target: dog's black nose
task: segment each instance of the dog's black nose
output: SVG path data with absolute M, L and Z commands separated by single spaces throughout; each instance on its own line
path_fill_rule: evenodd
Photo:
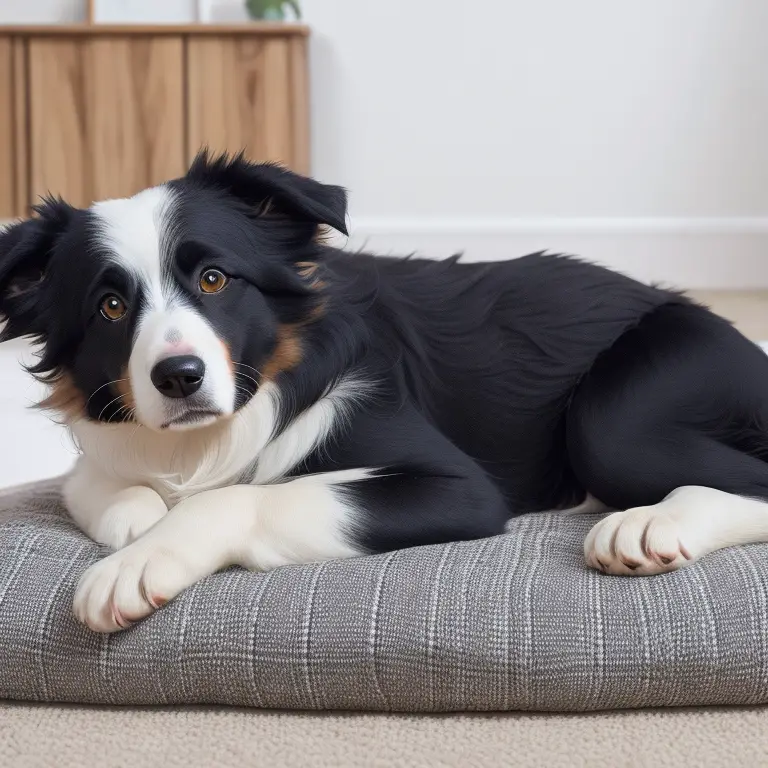
M 202 359 L 193 355 L 184 355 L 165 358 L 156 364 L 151 371 L 151 380 L 158 391 L 165 396 L 173 398 L 186 398 L 200 389 L 203 381 L 205 370 L 205 365 Z

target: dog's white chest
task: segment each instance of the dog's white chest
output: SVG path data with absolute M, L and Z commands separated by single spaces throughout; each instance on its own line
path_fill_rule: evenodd
M 294 420 L 289 426 L 272 439 L 275 421 L 275 393 L 265 385 L 246 407 L 226 423 L 209 428 L 184 432 L 160 433 L 128 424 L 106 425 L 86 425 L 74 431 L 85 455 L 106 474 L 131 484 L 150 486 L 170 506 L 187 497 L 206 490 L 221 488 L 240 483 L 266 485 L 281 481 L 313 450 L 323 443 L 336 424 L 348 397 L 361 388 L 345 381 Z

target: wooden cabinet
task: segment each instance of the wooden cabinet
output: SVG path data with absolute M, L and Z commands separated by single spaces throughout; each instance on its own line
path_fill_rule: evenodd
M 184 117 L 183 43 L 180 37 L 137 37 L 130 38 L 99 38 L 90 40 L 32 39 L 28 42 L 28 69 L 29 171 L 32 194 L 50 190 L 79 205 L 110 197 L 122 197 L 182 173 L 186 159 Z
M 24 50 L 22 44 L 12 38 L 0 36 L 0 219 L 26 210 L 28 206 L 28 190 L 26 132 Z
M 199 38 L 190 41 L 187 47 L 189 138 L 190 148 L 206 144 L 225 147 L 245 147 L 251 157 L 282 158 L 289 165 L 302 169 L 307 168 L 307 102 L 306 69 L 303 40 L 257 39 L 241 38 L 233 41 L 211 38 Z
M 42 28 L 0 27 L 0 219 L 25 215 L 41 194 L 59 194 L 74 205 L 87 206 L 94 200 L 131 195 L 141 189 L 182 174 L 199 147 L 235 152 L 244 149 L 251 159 L 278 161 L 300 172 L 309 173 L 309 150 L 306 27 L 282 25 L 158 27 L 117 27 L 87 26 Z

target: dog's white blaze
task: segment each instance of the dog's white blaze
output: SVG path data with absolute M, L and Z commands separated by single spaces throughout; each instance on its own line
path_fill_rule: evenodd
M 180 305 L 163 310 L 150 309 L 142 318 L 130 358 L 129 369 L 139 422 L 157 428 L 167 420 L 172 407 L 164 396 L 156 390 L 151 380 L 151 370 L 158 361 L 175 354 L 190 354 L 198 356 L 205 364 L 205 373 L 200 393 L 223 416 L 231 415 L 234 409 L 236 392 L 235 381 L 223 343 L 205 319 L 196 310 Z M 174 343 L 168 341 L 169 333 L 173 333 Z M 191 427 L 200 429 L 201 425 L 192 423 Z
M 174 198 L 172 191 L 166 186 L 158 186 L 143 191 L 130 198 L 108 200 L 94 203 L 91 210 L 98 221 L 102 244 L 120 266 L 133 273 L 144 288 L 148 305 L 155 309 L 163 309 L 171 301 L 175 293 L 171 285 L 164 277 L 164 263 L 170 255 L 161 251 L 172 243 L 171 220 Z
M 174 281 L 169 268 L 177 244 L 173 229 L 175 196 L 168 186 L 159 186 L 141 192 L 133 197 L 95 203 L 91 209 L 99 224 L 101 244 L 114 262 L 133 276 L 141 286 L 142 303 L 129 364 L 130 378 L 139 422 L 156 429 L 162 429 L 185 409 L 186 404 L 170 401 L 155 388 L 151 380 L 151 370 L 162 358 L 184 354 L 194 354 L 203 360 L 206 370 L 199 398 L 205 402 L 204 410 L 216 411 L 225 416 L 234 411 L 236 386 L 227 351 L 211 326 L 189 303 Z M 173 429 L 182 431 L 201 427 L 200 421 L 186 425 L 174 425 Z

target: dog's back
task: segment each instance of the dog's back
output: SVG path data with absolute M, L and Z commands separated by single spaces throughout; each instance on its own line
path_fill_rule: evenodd
M 342 301 L 365 306 L 365 317 L 371 328 L 373 356 L 383 358 L 370 364 L 392 371 L 399 363 L 405 371 L 402 383 L 431 421 L 463 451 L 476 459 L 501 486 L 515 513 L 566 506 L 579 502 L 585 492 L 571 471 L 565 448 L 565 413 L 579 381 L 588 373 L 597 358 L 640 320 L 664 304 L 690 304 L 683 295 L 646 286 L 617 273 L 574 259 L 538 254 L 504 262 L 488 263 L 381 258 L 337 253 L 328 263 Z

